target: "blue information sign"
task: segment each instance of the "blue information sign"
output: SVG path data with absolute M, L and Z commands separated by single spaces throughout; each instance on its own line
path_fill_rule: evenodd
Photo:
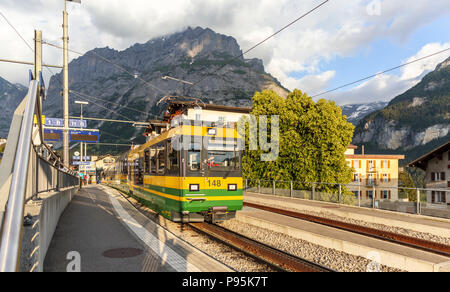
M 70 134 L 70 141 L 73 142 L 83 142 L 98 143 L 99 141 L 99 132 L 95 131 L 70 131 L 69 136 Z
M 73 164 L 74 166 L 78 165 L 82 165 L 87 166 L 91 165 L 91 162 L 86 162 L 82 161 L 84 162 L 78 161 L 74 161 Z
M 64 125 L 64 121 L 63 119 L 55 118 L 47 118 L 46 116 L 45 121 L 45 126 L 54 127 L 63 127 Z M 69 119 L 69 128 L 85 128 L 87 127 L 87 123 L 86 120 Z
M 44 129 L 44 139 L 45 141 L 54 142 L 62 141 L 63 137 L 63 132 L 64 131 L 60 130 Z

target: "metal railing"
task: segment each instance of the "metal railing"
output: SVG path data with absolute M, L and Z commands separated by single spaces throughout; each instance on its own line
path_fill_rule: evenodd
M 317 182 L 284 181 L 278 180 L 256 180 L 244 179 L 244 191 L 249 192 L 277 196 L 341 204 L 358 207 L 379 209 L 398 212 L 431 216 L 446 218 L 450 219 L 450 189 L 418 188 L 398 187 L 398 180 L 390 180 L 389 182 L 381 181 L 372 184 L 368 184 L 360 182 L 355 182 L 348 184 Z M 439 201 L 436 197 L 439 192 Z
M 24 210 L 26 202 L 33 198 L 37 198 L 41 192 L 58 191 L 66 188 L 79 186 L 79 179 L 75 173 L 63 167 L 61 162 L 56 154 L 43 140 L 43 131 L 41 117 L 41 108 L 40 101 L 42 88 L 37 80 L 31 80 L 27 95 L 15 111 L 2 163 L 0 167 L 0 221 L 1 225 L 0 266 L 0 271 L 17 271 L 19 262 Z M 36 113 L 37 124 L 33 125 Z

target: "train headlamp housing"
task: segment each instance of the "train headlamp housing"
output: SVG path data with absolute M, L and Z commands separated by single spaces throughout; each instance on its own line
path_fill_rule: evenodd
M 197 192 L 201 189 L 199 189 L 199 184 L 190 184 L 189 187 L 189 191 L 193 192 Z
M 237 191 L 237 185 L 235 184 L 228 184 L 228 191 Z

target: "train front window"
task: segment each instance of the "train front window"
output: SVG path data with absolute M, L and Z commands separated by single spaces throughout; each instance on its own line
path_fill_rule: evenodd
M 237 151 L 209 150 L 208 153 L 208 157 L 207 162 L 208 166 L 212 168 L 212 169 L 223 170 L 231 170 L 238 169 L 239 167 L 239 156 Z
M 200 170 L 201 166 L 201 148 L 200 144 L 196 143 L 192 143 L 194 144 L 190 144 L 188 152 L 188 164 L 189 170 L 193 171 L 197 171 Z

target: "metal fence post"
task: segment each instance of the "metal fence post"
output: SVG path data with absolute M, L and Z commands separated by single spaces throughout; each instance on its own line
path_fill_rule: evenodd
M 248 190 L 248 179 L 245 179 L 245 190 Z
M 361 207 L 361 183 L 359 180 L 358 185 L 358 206 Z
M 293 181 L 290 181 L 290 196 L 292 199 L 293 195 Z
M 276 181 L 274 180 L 271 182 L 273 182 L 272 186 L 273 184 L 272 189 L 272 193 L 274 196 L 276 192 L 275 191 L 276 185 Z
M 258 181 L 258 193 L 261 194 L 261 182 L 259 178 Z
M 420 191 L 417 187 L 416 193 L 417 191 L 417 214 L 419 215 L 421 214 L 420 209 L 420 203 L 421 205 L 420 198 Z
M 315 183 L 312 183 L 312 199 L 314 202 L 315 196 Z
M 372 208 L 375 208 L 375 204 L 376 190 L 375 185 L 373 185 L 373 189 L 372 200 Z
M 338 202 L 340 205 L 341 202 L 342 188 L 341 184 L 339 184 L 339 191 Z

